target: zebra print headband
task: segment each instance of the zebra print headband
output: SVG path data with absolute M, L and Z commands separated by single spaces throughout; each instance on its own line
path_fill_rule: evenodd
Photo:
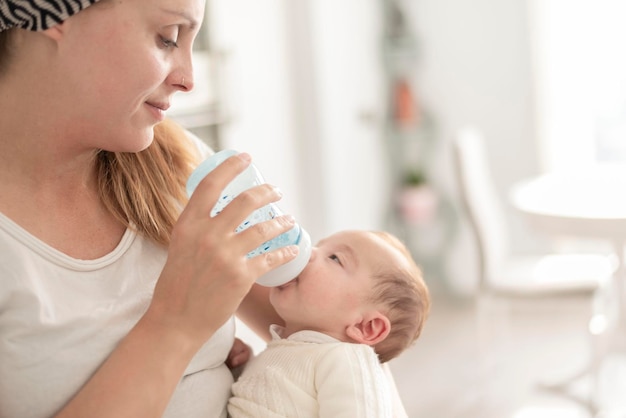
M 70 16 L 95 3 L 100 0 L 0 0 L 0 32 L 15 27 L 36 31 L 45 30 L 65 20 Z

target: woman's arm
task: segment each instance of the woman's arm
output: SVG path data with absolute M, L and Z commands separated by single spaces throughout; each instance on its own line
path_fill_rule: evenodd
M 125 418 L 160 417 L 168 405 L 169 400 L 187 365 L 198 349 L 198 344 L 181 333 L 174 332 L 152 322 L 148 317 L 143 317 L 123 340 L 100 368 L 81 390 L 55 418 L 83 417 L 88 416 L 92 418 L 105 417 Z
M 92 377 L 56 417 L 59 418 L 82 417 L 96 418 L 105 417 L 154 418 L 161 417 L 188 363 L 199 349 L 234 313 L 250 290 L 255 278 L 294 258 L 296 247 L 287 247 L 249 259 L 246 254 L 253 248 L 293 227 L 293 218 L 281 217 L 251 227 L 239 233 L 234 230 L 250 212 L 280 198 L 280 194 L 269 185 L 258 186 L 243 192 L 215 217 L 209 217 L 210 210 L 228 182 L 249 165 L 249 158 L 229 157 L 199 184 L 173 230 L 166 263 L 158 281 L 148 310 Z
M 255 284 L 248 293 L 239 307 L 237 311 L 237 315 L 249 328 L 266 341 L 270 340 L 269 326 L 272 324 L 284 325 L 283 321 L 271 305 L 269 301 L 269 292 L 270 288 Z

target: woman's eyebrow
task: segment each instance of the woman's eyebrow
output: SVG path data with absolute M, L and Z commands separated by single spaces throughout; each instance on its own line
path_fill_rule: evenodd
M 188 22 L 188 26 L 190 30 L 193 30 L 198 27 L 199 23 L 198 20 L 194 19 L 192 16 L 187 13 L 183 11 L 168 9 L 164 9 L 163 7 L 162 11 L 168 14 L 183 18 L 185 20 Z

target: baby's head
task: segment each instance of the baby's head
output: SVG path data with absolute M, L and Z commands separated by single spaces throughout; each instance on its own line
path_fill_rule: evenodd
M 391 324 L 389 333 L 386 338 L 374 345 L 376 351 L 382 364 L 397 356 L 416 341 L 422 330 L 430 309 L 430 297 L 428 289 L 423 279 L 421 270 L 416 264 L 406 246 L 396 237 L 386 232 L 372 232 L 386 242 L 401 254 L 406 263 L 395 263 L 381 260 L 378 269 L 373 272 L 374 282 L 372 300 L 377 304 L 384 306 L 383 310 Z
M 374 347 L 382 363 L 397 356 L 414 342 L 420 334 L 430 308 L 430 296 L 419 269 L 406 248 L 397 238 L 387 232 L 353 231 L 341 231 L 320 241 L 313 249 L 310 261 L 302 273 L 294 280 L 282 286 L 270 289 L 270 299 L 277 312 L 285 320 L 287 336 L 301 330 L 312 330 L 325 333 L 343 341 L 366 344 Z

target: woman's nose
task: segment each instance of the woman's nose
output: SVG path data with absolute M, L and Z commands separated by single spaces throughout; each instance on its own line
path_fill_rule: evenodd
M 181 91 L 186 92 L 191 91 L 194 86 L 193 55 L 191 50 L 187 51 L 179 50 L 180 54 L 176 57 L 177 63 L 171 75 L 172 79 L 172 84 Z
M 194 81 L 191 75 L 190 75 L 186 77 L 182 76 L 179 82 L 174 84 L 182 91 L 187 92 L 192 90 L 194 85 Z

